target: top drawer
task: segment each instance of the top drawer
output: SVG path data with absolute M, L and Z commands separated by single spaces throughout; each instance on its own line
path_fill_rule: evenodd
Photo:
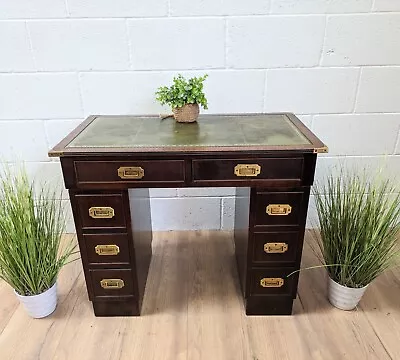
M 193 178 L 195 182 L 208 181 L 239 181 L 260 180 L 291 180 L 300 182 L 302 178 L 303 168 L 303 158 L 299 157 L 293 158 L 258 158 L 242 160 L 238 159 L 225 159 L 203 160 L 193 160 Z
M 169 182 L 178 184 L 184 182 L 184 160 L 170 160 L 158 161 L 154 161 L 75 161 L 76 180 L 78 184 L 87 183 L 138 183 Z

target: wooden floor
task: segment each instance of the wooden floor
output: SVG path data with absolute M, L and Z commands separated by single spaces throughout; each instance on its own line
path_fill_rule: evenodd
M 207 360 L 238 359 L 297 359 L 353 359 L 400 359 L 400 270 L 390 271 L 383 275 L 370 286 L 357 311 L 345 312 L 333 308 L 326 299 L 326 281 L 323 269 L 302 271 L 300 278 L 299 294 L 294 306 L 294 315 L 287 317 L 245 317 L 233 254 L 231 234 L 222 232 L 170 232 L 155 234 L 154 251 L 144 302 L 143 316 L 138 318 L 95 318 L 87 297 L 80 261 L 69 265 L 62 271 L 59 280 L 59 302 L 56 312 L 46 319 L 36 320 L 29 318 L 18 303 L 11 289 L 0 282 L 0 360 L 47 359 L 91 359 L 95 360 L 112 359 L 156 360 L 203 359 Z M 307 243 L 304 250 L 303 266 L 315 265 L 316 261 Z

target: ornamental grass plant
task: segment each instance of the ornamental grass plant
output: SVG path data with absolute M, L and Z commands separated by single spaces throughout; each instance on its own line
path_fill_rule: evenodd
M 62 243 L 61 239 L 66 227 L 66 219 L 60 194 L 45 185 L 36 185 L 36 194 L 34 190 L 34 183 L 29 181 L 25 168 L 13 171 L 7 165 L 0 178 L 0 278 L 13 287 L 18 294 L 25 296 L 37 295 L 51 288 L 56 282 L 60 269 L 71 260 L 71 256 L 76 253 L 76 246 L 73 241 Z
M 400 232 L 400 198 L 399 189 L 395 187 L 391 181 L 380 176 L 371 179 L 365 170 L 359 173 L 353 170 L 346 170 L 342 169 L 339 176 L 330 174 L 325 181 L 314 186 L 314 193 L 319 222 L 319 230 L 313 232 L 322 255 L 321 259 L 331 279 L 341 285 L 352 288 L 362 288 L 370 283 L 383 272 L 395 264 L 399 254 L 398 240 Z

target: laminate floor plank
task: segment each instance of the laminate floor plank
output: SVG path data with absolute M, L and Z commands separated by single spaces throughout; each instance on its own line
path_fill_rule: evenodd
M 356 355 L 360 359 L 391 359 L 387 352 L 380 339 L 370 325 L 365 313 L 359 309 L 352 311 L 344 311 L 334 308 L 329 302 L 327 298 L 327 278 L 325 269 L 321 268 L 316 269 L 302 270 L 299 283 L 299 297 L 303 305 L 304 315 L 300 317 L 309 328 L 308 337 L 310 344 L 313 348 L 312 353 L 317 354 L 317 358 L 330 359 L 354 359 Z M 302 268 L 320 265 L 316 257 L 309 244 L 315 245 L 313 240 L 307 235 L 304 250 L 302 264 Z
M 93 314 L 92 306 L 88 299 L 80 261 L 67 265 L 62 271 L 59 278 L 59 302 L 55 313 L 46 319 L 36 320 L 29 318 L 17 301 L 12 290 L 5 283 L 0 283 L 0 360 L 67 360 L 71 359 L 122 360 L 273 360 L 292 359 L 299 360 L 380 359 L 400 359 L 400 268 L 389 271 L 371 284 L 357 310 L 348 312 L 337 310 L 328 303 L 326 291 L 326 277 L 324 269 L 304 270 L 300 272 L 299 295 L 295 301 L 292 316 L 274 316 L 266 317 L 245 315 L 234 256 L 231 233 L 210 231 L 193 232 L 163 232 L 154 234 L 153 253 L 141 317 L 128 317 L 96 318 Z M 302 267 L 319 264 L 309 245 L 312 240 L 307 235 Z
M 188 343 L 189 359 L 197 360 L 216 359 L 250 359 L 250 352 L 248 347 L 247 330 L 245 324 L 243 303 L 241 297 L 235 259 L 231 242 L 231 234 L 227 233 L 205 232 L 194 232 L 189 236 L 190 250 L 191 254 L 190 271 L 188 310 Z M 208 241 L 203 241 L 205 236 Z
M 189 268 L 191 259 L 189 255 L 190 245 L 187 238 L 188 233 L 165 232 L 162 237 L 156 236 L 153 242 L 153 256 L 148 278 L 141 317 L 132 318 L 125 322 L 123 330 L 123 340 L 119 345 L 120 349 L 118 351 L 121 355 L 120 359 L 152 359 L 179 360 L 188 358 L 187 339 L 187 312 Z
M 392 359 L 400 359 L 400 345 L 399 347 L 400 338 L 400 268 L 388 271 L 374 281 L 368 288 L 359 306 L 368 319 L 371 325 Z

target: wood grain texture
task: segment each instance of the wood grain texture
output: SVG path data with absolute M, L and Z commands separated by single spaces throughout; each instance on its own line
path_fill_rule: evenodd
M 360 359 L 400 359 L 400 269 L 389 271 L 371 284 L 356 311 L 347 312 L 335 309 L 329 303 L 326 297 L 326 277 L 323 269 L 307 270 L 302 271 L 300 277 L 299 295 L 294 304 L 293 316 L 245 317 L 234 257 L 232 233 L 203 231 L 199 232 L 172 232 L 154 233 L 153 255 L 141 317 L 127 317 L 95 318 L 87 298 L 81 264 L 79 260 L 66 266 L 59 277 L 59 302 L 55 313 L 46 319 L 35 320 L 28 317 L 15 298 L 11 288 L 0 282 L 0 338 L 1 360 L 7 360 L 126 359 L 171 359 L 265 360 L 276 359 L 317 360 Z M 308 244 L 310 240 L 307 235 L 302 266 L 315 265 L 317 261 Z

